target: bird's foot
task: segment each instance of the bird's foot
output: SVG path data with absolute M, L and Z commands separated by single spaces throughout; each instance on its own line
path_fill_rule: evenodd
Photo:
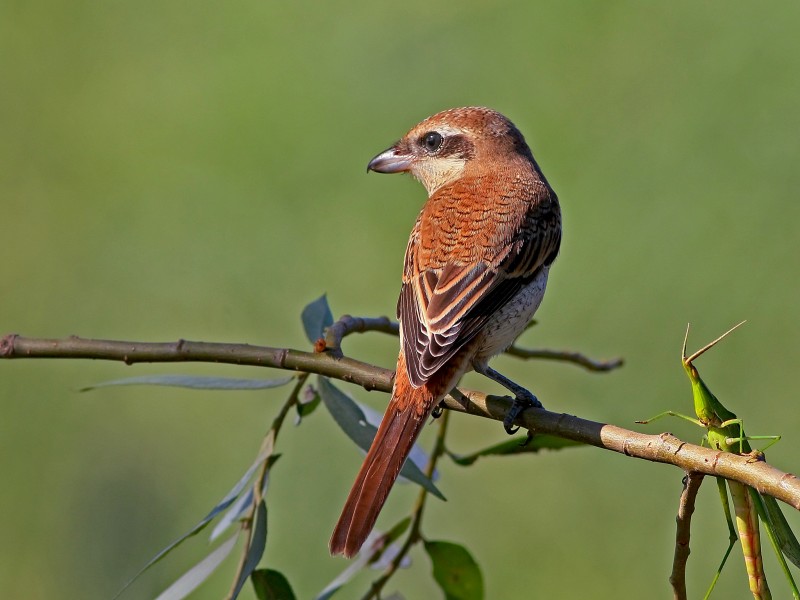
M 445 405 L 444 400 L 441 400 L 433 409 L 430 416 L 434 419 L 437 419 L 442 416 Z
M 529 408 L 543 408 L 541 402 L 529 391 L 521 389 L 515 397 L 511 407 L 505 417 L 503 423 L 506 434 L 513 435 L 519 430 L 519 426 L 514 427 L 514 423 L 519 417 L 523 411 Z

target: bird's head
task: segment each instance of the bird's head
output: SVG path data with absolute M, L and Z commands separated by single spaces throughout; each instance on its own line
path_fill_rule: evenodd
M 497 112 L 484 107 L 467 107 L 447 110 L 433 115 L 412 128 L 405 136 L 392 146 L 372 159 L 368 165 L 368 170 L 383 173 L 409 172 L 423 184 L 430 196 L 440 188 L 469 174 L 477 175 L 483 171 L 490 171 L 518 164 L 536 168 L 531 152 L 522 135 L 509 119 Z

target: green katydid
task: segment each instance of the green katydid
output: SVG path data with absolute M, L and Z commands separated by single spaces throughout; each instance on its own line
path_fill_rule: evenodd
M 757 490 L 734 481 L 726 481 L 733 502 L 736 523 L 741 541 L 751 591 L 756 600 L 768 600 L 772 598 L 764 573 L 760 550 L 759 517 L 764 524 L 766 531 L 791 588 L 795 600 L 800 600 L 800 595 L 783 554 L 800 568 L 800 546 L 774 498 L 761 495 Z M 754 460 L 763 460 L 763 451 L 753 451 L 747 440 L 771 440 L 764 450 L 779 440 L 781 436 L 746 436 L 741 419 L 724 407 L 703 381 L 692 362 L 741 325 L 743 321 L 690 356 L 686 357 L 686 346 L 689 330 L 688 325 L 682 351 L 682 364 L 692 384 L 696 419 L 670 410 L 640 423 L 645 424 L 665 416 L 675 416 L 692 422 L 706 429 L 703 443 L 722 451 L 752 456 Z M 737 538 L 729 505 L 725 479 L 718 477 L 717 482 L 729 530 L 729 545 L 712 582 L 704 598 L 709 598 Z

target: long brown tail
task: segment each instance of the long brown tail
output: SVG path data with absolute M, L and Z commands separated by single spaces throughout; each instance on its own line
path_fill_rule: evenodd
M 372 529 L 391 489 L 423 426 L 435 403 L 448 391 L 447 387 L 432 381 L 419 388 L 413 388 L 408 380 L 402 354 L 398 366 L 392 397 L 367 455 L 353 485 L 330 541 L 331 554 L 343 553 L 348 559 L 358 552 Z

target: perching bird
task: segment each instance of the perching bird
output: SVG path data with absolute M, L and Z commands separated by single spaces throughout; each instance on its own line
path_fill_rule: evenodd
M 561 216 L 557 197 L 543 175 L 521 133 L 506 117 L 488 108 L 470 107 L 442 111 L 417 124 L 397 143 L 371 160 L 367 169 L 381 173 L 409 172 L 425 186 L 429 196 L 419 215 L 408 242 L 397 312 L 401 344 L 391 399 L 369 451 L 352 488 L 330 542 L 330 553 L 354 556 L 367 538 L 407 456 L 431 412 L 467 371 L 474 370 L 492 379 L 514 393 L 516 409 L 505 424 L 508 432 L 524 406 L 542 407 L 534 395 L 488 366 L 489 359 L 509 347 L 530 321 L 544 296 L 549 270 L 558 252 L 561 238 Z

